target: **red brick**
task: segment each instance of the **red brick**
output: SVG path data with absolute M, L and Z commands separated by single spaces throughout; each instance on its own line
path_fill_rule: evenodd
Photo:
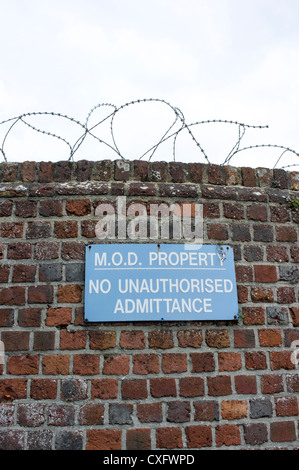
M 258 330 L 258 335 L 261 348 L 262 347 L 270 347 L 281 346 L 282 342 L 281 334 L 281 330 L 279 329 L 260 329 L 262 330 Z
M 290 310 L 292 321 L 294 327 L 299 326 L 299 307 L 293 306 Z
M 258 286 L 256 287 L 252 287 L 251 290 L 251 298 L 253 302 L 258 302 L 273 303 L 274 301 L 274 297 L 273 290 L 270 288 L 263 288 Z
M 72 309 L 70 308 L 65 307 L 62 307 L 58 308 L 50 308 L 47 310 L 46 325 L 49 326 L 56 326 L 54 327 L 62 326 L 66 326 L 70 324 L 72 319 Z
M 232 203 L 234 204 L 228 203 L 223 203 L 223 207 L 224 217 L 239 220 L 244 219 L 244 207 L 242 204 Z
M 14 379 L 0 379 L 0 398 L 1 402 L 4 402 L 14 400 L 25 399 L 27 396 L 27 379 L 16 378 Z
M 23 308 L 25 309 L 20 309 L 18 313 L 18 322 L 19 326 L 26 327 L 39 327 L 41 323 L 41 309 L 39 308 Z
M 80 303 L 82 299 L 82 287 L 78 285 L 69 285 L 61 286 L 62 285 L 58 286 L 57 295 L 57 299 L 58 303 Z
M 0 327 L 11 327 L 13 323 L 14 319 L 14 309 L 1 309 L 0 312 Z
M 219 372 L 240 370 L 242 366 L 242 360 L 241 353 L 227 352 L 223 352 L 218 354 L 218 356 Z
M 85 216 L 90 214 L 91 212 L 91 207 L 90 200 L 86 199 L 82 200 L 67 200 L 66 203 L 66 211 L 68 215 L 77 216 Z
M 27 354 L 29 355 L 18 355 L 10 356 L 7 360 L 7 373 L 11 375 L 33 375 L 38 373 L 39 367 L 39 359 L 38 355 L 33 355 Z
M 241 437 L 239 428 L 237 425 L 231 424 L 233 425 L 218 425 L 216 428 L 216 445 L 217 447 L 228 446 L 226 447 L 233 446 L 237 446 L 241 444 Z
M 163 373 L 167 374 L 172 373 L 182 373 L 187 371 L 187 358 L 186 354 L 163 354 L 162 357 L 162 369 Z
M 105 400 L 110 399 L 115 399 L 117 398 L 118 390 L 118 381 L 119 380 L 110 378 L 108 379 L 96 379 L 92 380 L 91 389 L 91 395 L 92 399 L 97 399 L 97 398 Z
M 103 374 L 108 375 L 126 375 L 129 373 L 130 361 L 130 357 L 127 355 L 118 355 L 114 356 L 111 356 L 105 359 L 104 362 L 103 370 Z
M 184 377 L 179 380 L 179 392 L 180 396 L 185 397 L 190 397 L 203 396 L 204 394 L 204 379 L 200 377 Z
M 30 259 L 31 257 L 32 251 L 32 247 L 30 243 L 20 242 L 18 243 L 11 243 L 8 245 L 7 252 L 7 259 L 12 259 L 16 260 L 23 259 Z
M 36 163 L 32 161 L 26 161 L 21 164 L 21 178 L 23 182 L 33 182 L 35 181 Z
M 171 378 L 154 378 L 150 380 L 150 390 L 152 397 L 158 398 L 165 397 L 173 396 L 174 398 L 176 395 L 176 386 L 175 379 Z
M 237 393 L 240 394 L 244 395 L 251 394 L 256 394 L 257 392 L 257 387 L 256 376 L 254 375 L 236 375 L 234 379 L 235 381 L 235 388 Z
M 276 412 L 276 416 L 298 416 L 298 402 L 297 397 L 293 397 L 287 396 L 285 397 L 276 397 L 275 400 Z
M 78 225 L 77 221 L 70 220 L 72 221 L 55 221 L 54 226 L 54 233 L 56 238 L 60 238 L 64 239 L 69 238 L 77 238 L 78 234 Z
M 10 287 L 1 289 L 0 292 L 0 305 L 24 305 L 25 303 L 25 288 L 20 286 L 13 286 L 15 287 Z
M 5 351 L 20 351 L 24 350 L 24 351 L 29 349 L 29 337 L 30 333 L 29 332 L 21 331 L 3 331 L 2 334 L 1 339 L 3 342 L 5 346 Z
M 34 334 L 34 342 L 33 349 L 36 350 L 42 350 L 46 351 L 49 350 L 53 350 L 55 347 L 55 331 L 44 331 L 40 330 L 42 331 L 35 331 Z
M 136 349 L 140 350 L 145 348 L 145 336 L 144 332 L 140 331 L 122 331 L 120 336 L 120 340 L 119 344 L 121 348 L 128 349 Z
M 295 364 L 291 361 L 291 357 L 292 351 L 288 350 L 284 350 L 282 351 L 274 351 L 270 352 L 270 364 L 271 370 L 277 370 L 282 369 L 287 370 L 291 370 L 295 369 Z
M 277 290 L 277 302 L 281 304 L 291 304 L 296 302 L 296 300 L 295 291 L 293 287 L 283 286 L 284 287 L 279 287 Z
M 297 240 L 297 232 L 295 228 L 294 227 L 282 226 L 278 226 L 280 227 L 276 227 L 276 241 L 281 242 L 296 242 Z
M 46 303 L 44 304 L 52 303 L 53 299 L 53 287 L 49 285 L 40 285 L 36 287 L 32 286 L 31 285 L 28 289 L 28 303 L 33 304 L 39 304 Z
M 154 374 L 158 374 L 159 372 L 159 356 L 155 354 L 136 354 L 133 358 L 133 373 L 136 374 L 141 375 Z
M 53 181 L 54 169 L 54 164 L 51 162 L 40 162 L 39 166 L 40 168 L 38 179 L 39 182 L 43 183 L 47 183 Z
M 84 260 L 85 258 L 85 246 L 84 242 L 64 242 L 66 243 L 62 243 L 61 254 L 62 259 L 67 260 Z
M 116 344 L 116 332 L 107 330 L 102 330 L 98 331 L 96 330 L 92 330 L 89 332 L 90 340 L 90 348 L 93 349 L 105 350 L 107 349 L 114 348 Z
M 73 373 L 76 375 L 94 375 L 99 374 L 99 356 L 92 354 L 78 354 L 73 356 Z
M 10 268 L 10 266 L 8 265 L 0 265 L 0 283 L 7 283 L 9 278 Z
M 5 222 L 1 224 L 1 236 L 4 238 L 22 238 L 23 234 L 23 223 L 11 222 Z
M 287 421 L 283 422 L 279 421 L 280 422 L 274 422 L 270 423 L 270 437 L 272 442 L 291 442 L 296 440 L 296 436 L 295 423 L 292 421 Z
M 228 330 L 218 330 L 214 329 L 216 330 L 207 330 L 206 333 L 205 337 L 206 343 L 209 347 L 214 348 L 218 348 L 218 349 L 222 348 L 226 348 L 230 346 L 230 341 L 229 337 Z
M 203 340 L 203 336 L 202 331 L 198 330 L 182 330 L 177 333 L 177 336 L 180 347 L 185 348 L 191 347 L 192 348 L 200 348 Z
M 211 377 L 207 377 L 208 393 L 209 396 L 213 396 L 230 395 L 232 392 L 231 384 L 231 380 L 230 376 L 218 375 L 219 376 Z
M 263 370 L 267 369 L 267 358 L 265 352 L 256 351 L 254 352 L 246 352 L 245 355 L 245 366 L 247 370 Z
M 60 349 L 73 350 L 84 349 L 86 344 L 86 333 L 87 332 L 78 330 L 73 332 L 70 332 L 66 330 L 61 330 L 60 333 Z
M 182 430 L 179 428 L 171 427 L 167 427 L 169 428 L 157 428 L 156 431 L 156 447 L 159 449 L 178 449 L 183 448 L 182 434 Z
M 127 400 L 141 400 L 146 399 L 148 395 L 147 392 L 147 387 L 146 380 L 136 379 L 131 379 L 129 380 L 124 380 L 121 385 L 121 389 L 122 399 Z
M 245 329 L 243 330 L 234 330 L 234 347 L 237 348 L 254 348 L 255 346 L 255 340 L 254 331 L 250 329 Z
M 224 240 L 228 240 L 228 229 L 226 224 L 208 224 L 207 232 L 208 238 L 208 239 L 213 240 L 219 240 L 223 241 Z
M 202 401 L 194 402 L 194 408 L 195 412 L 194 419 L 196 421 L 210 421 L 219 420 L 219 409 L 218 402 L 216 401 L 208 401 L 204 400 Z
M 63 213 L 63 202 L 59 200 L 42 200 L 41 202 L 40 200 L 39 210 L 39 214 L 44 217 L 62 217 Z
M 152 331 L 148 333 L 148 335 L 149 347 L 155 349 L 169 349 L 173 347 L 173 335 L 171 331 L 162 330 L 160 331 Z
M 17 201 L 16 203 L 16 207 L 15 214 L 17 217 L 28 218 L 33 218 L 37 216 L 37 202 L 33 201 L 29 201 L 28 200 L 24 201 Z
M 213 353 L 208 352 L 206 353 L 190 353 L 190 355 L 192 366 L 192 373 L 209 372 L 211 372 L 215 370 L 215 363 Z
M 265 205 L 254 204 L 254 205 L 248 207 L 247 210 L 247 215 L 248 219 L 258 221 L 264 222 L 267 221 L 268 218 L 267 213 L 267 206 Z
M 159 423 L 163 421 L 162 412 L 162 404 L 160 403 L 140 403 L 142 404 L 137 404 L 137 416 L 140 422 L 145 423 L 150 423 L 155 422 Z
M 272 222 L 276 222 L 285 223 L 290 221 L 290 216 L 289 209 L 286 207 L 275 206 L 271 206 L 270 209 L 271 216 L 271 220 Z
M 57 398 L 57 381 L 52 379 L 32 379 L 31 382 L 30 397 L 36 400 L 55 399 Z
M 220 216 L 220 209 L 219 204 L 215 203 L 204 203 L 203 206 L 203 218 L 205 219 L 210 218 L 212 219 L 221 217 Z
M 68 375 L 69 373 L 70 360 L 70 356 L 68 355 L 47 355 L 42 358 L 42 373 L 45 375 Z
M 264 325 L 265 323 L 265 311 L 263 307 L 243 307 L 242 309 L 243 323 L 245 325 Z
M 261 377 L 261 389 L 263 394 L 270 394 L 279 393 L 283 391 L 283 378 L 281 375 L 271 374 L 266 374 Z
M 235 400 L 232 400 L 228 401 L 222 401 L 221 405 L 221 409 L 222 419 L 232 420 L 237 419 L 242 419 L 247 417 L 247 402 L 245 401 Z
M 87 430 L 87 437 L 86 450 L 121 450 L 121 442 L 122 430 L 101 430 L 95 429 L 93 430 Z
M 257 283 L 273 283 L 277 282 L 277 271 L 276 266 L 272 265 L 255 265 L 254 267 L 255 281 Z
M 15 264 L 13 267 L 13 274 L 12 281 L 16 283 L 21 282 L 31 282 L 31 283 L 35 281 L 36 269 L 37 269 L 35 265 L 21 264 Z
M 207 170 L 208 182 L 212 184 L 221 184 L 221 168 L 219 165 L 213 164 L 208 164 L 207 166 Z
M 131 430 L 127 430 L 126 437 L 126 450 L 135 450 L 139 451 L 146 450 L 150 450 L 151 448 L 151 442 L 150 429 L 129 429 Z
M 278 263 L 284 262 L 288 262 L 289 258 L 286 247 L 282 246 L 269 246 L 266 248 L 267 256 L 267 261 L 274 262 L 280 262 Z
M 239 283 L 248 282 L 252 282 L 253 280 L 252 266 L 242 265 L 236 265 L 235 269 L 236 273 L 236 281 Z
M 212 430 L 210 426 L 202 425 L 195 425 L 193 426 L 187 426 L 186 429 L 187 447 L 190 448 L 196 448 L 211 447 L 212 445 Z

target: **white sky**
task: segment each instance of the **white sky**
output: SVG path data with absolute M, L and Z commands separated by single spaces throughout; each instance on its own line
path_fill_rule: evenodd
M 269 125 L 269 129 L 248 130 L 241 145 L 270 144 L 283 145 L 299 152 L 298 125 L 299 89 L 299 0 L 32 0 L 0 0 L 1 12 L 0 42 L 1 47 L 0 100 L 0 121 L 31 112 L 52 112 L 65 114 L 84 123 L 89 111 L 99 103 L 113 103 L 118 107 L 133 100 L 153 98 L 165 100 L 183 112 L 187 123 L 211 119 L 232 120 L 254 125 Z M 114 127 L 116 143 L 123 156 L 129 159 L 139 158 L 148 148 L 155 144 L 173 122 L 174 114 L 167 106 L 160 103 L 147 103 L 128 107 L 116 114 Z M 41 161 L 66 160 L 69 156 L 69 149 L 65 144 L 49 137 L 40 135 L 19 122 L 8 135 L 4 148 L 8 161 L 36 160 Z M 212 163 L 222 163 L 237 140 L 238 126 L 210 124 L 191 128 Z M 62 136 L 73 145 L 82 134 L 82 129 L 69 121 L 42 116 L 28 119 L 31 124 Z M 272 148 L 265 150 L 256 149 L 240 152 L 231 161 L 232 166 L 273 167 L 282 151 Z M 97 160 L 118 157 L 109 148 L 88 137 L 74 156 L 75 161 L 83 158 Z M 177 138 L 176 161 L 206 161 L 185 130 Z M 172 161 L 172 140 L 160 146 L 153 159 Z M 299 157 L 287 152 L 279 163 L 278 167 L 299 162 Z M 104 140 L 110 143 L 109 125 L 103 125 L 94 132 Z M 94 124 L 108 112 L 110 108 L 102 108 L 93 113 L 90 123 Z M 0 144 L 8 129 L 8 124 L 0 126 Z

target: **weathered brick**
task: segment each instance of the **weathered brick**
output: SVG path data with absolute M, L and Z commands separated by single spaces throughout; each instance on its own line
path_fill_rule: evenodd
M 86 450 L 121 450 L 121 440 L 122 430 L 105 430 L 93 429 L 87 431 L 87 437 Z
M 219 376 L 211 377 L 207 377 L 208 393 L 209 396 L 215 396 L 230 395 L 232 392 L 231 381 L 231 377 L 227 375 L 228 376 L 222 375 L 217 375 Z
M 127 355 L 114 355 L 116 356 L 111 356 L 105 359 L 104 361 L 103 370 L 103 374 L 108 375 L 126 375 L 129 373 L 130 361 L 130 357 Z
M 145 423 L 151 423 L 155 422 L 157 423 L 161 423 L 163 418 L 162 415 L 162 403 L 140 403 L 142 404 L 137 404 L 137 416 L 140 422 Z
M 196 448 L 211 447 L 212 445 L 212 430 L 210 426 L 204 425 L 195 425 L 193 426 L 187 426 L 186 429 L 187 447 L 190 448 Z
M 240 431 L 238 426 L 233 424 L 229 425 L 230 424 L 226 424 L 222 425 L 218 425 L 216 428 L 216 445 L 217 447 L 228 446 L 226 447 L 233 446 L 237 446 L 241 444 L 241 438 Z
M 183 448 L 182 431 L 180 428 L 170 427 L 165 427 L 161 428 L 157 428 L 156 431 L 156 446 L 159 450 L 159 448 L 164 449 L 178 449 Z
M 115 399 L 117 398 L 118 388 L 118 381 L 119 380 L 110 378 L 108 379 L 96 379 L 92 380 L 91 391 L 91 395 L 92 399 L 97 399 L 97 398 L 105 400 L 109 399 Z
M 162 357 L 162 372 L 166 374 L 178 373 L 182 373 L 187 371 L 187 356 L 186 354 L 182 354 L 176 353 L 178 354 L 163 354 Z
M 151 440 L 150 429 L 128 429 L 126 435 L 126 449 L 129 450 L 135 450 L 140 451 L 145 450 L 149 450 L 152 448 L 151 445 Z
M 223 419 L 231 420 L 238 419 L 242 419 L 247 417 L 247 401 L 233 400 L 228 401 L 224 400 L 221 405 L 221 414 Z

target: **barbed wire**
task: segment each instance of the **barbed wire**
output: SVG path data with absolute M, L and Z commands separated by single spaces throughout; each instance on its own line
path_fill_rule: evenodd
M 243 151 L 261 148 L 275 148 L 283 151 L 277 160 L 273 168 L 276 168 L 282 157 L 285 153 L 290 152 L 299 158 L 299 153 L 289 147 L 273 144 L 261 144 L 246 146 L 241 149 L 241 143 L 248 129 L 264 129 L 270 127 L 267 125 L 251 125 L 235 121 L 231 121 L 219 119 L 211 120 L 203 120 L 187 124 L 184 115 L 180 109 L 172 105 L 163 99 L 149 98 L 145 98 L 128 102 L 118 107 L 110 103 L 102 103 L 95 106 L 90 110 L 84 123 L 64 114 L 52 112 L 29 112 L 0 122 L 0 126 L 7 124 L 10 126 L 5 134 L 1 145 L 0 150 L 5 162 L 8 162 L 4 147 L 8 137 L 13 131 L 18 123 L 21 123 L 38 133 L 52 137 L 66 144 L 69 148 L 69 154 L 68 159 L 73 160 L 75 154 L 89 135 L 101 144 L 108 146 L 120 159 L 128 160 L 120 151 L 117 145 L 115 135 L 114 124 L 116 115 L 122 110 L 130 106 L 148 102 L 160 103 L 168 107 L 174 113 L 174 119 L 157 143 L 145 151 L 139 158 L 140 160 L 147 157 L 149 162 L 159 147 L 169 139 L 173 139 L 172 150 L 172 155 L 174 162 L 176 159 L 176 147 L 178 136 L 184 131 L 186 131 L 201 153 L 207 163 L 212 163 L 202 145 L 195 136 L 191 129 L 192 127 L 208 124 L 223 124 L 237 126 L 238 132 L 237 140 L 231 150 L 220 165 L 229 165 L 233 157 Z M 45 116 L 56 117 L 67 120 L 81 128 L 81 133 L 73 145 L 64 137 L 55 133 L 43 130 L 28 122 L 28 118 L 33 116 Z M 112 140 L 112 145 L 94 134 L 94 130 L 102 125 L 110 119 L 110 132 Z M 106 108 L 114 108 L 106 116 L 89 127 L 89 122 L 91 117 L 97 109 Z M 289 165 L 284 166 L 280 168 L 287 168 L 299 166 L 299 162 Z M 179 128 L 173 132 L 173 127 L 178 124 Z

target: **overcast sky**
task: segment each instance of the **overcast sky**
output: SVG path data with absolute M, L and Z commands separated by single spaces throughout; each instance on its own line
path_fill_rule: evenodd
M 89 111 L 99 103 L 113 103 L 118 107 L 133 100 L 154 98 L 166 101 L 183 112 L 187 124 L 212 119 L 231 120 L 253 125 L 269 125 L 269 129 L 251 129 L 247 131 L 241 145 L 272 144 L 287 146 L 299 152 L 298 123 L 299 93 L 299 0 L 0 0 L 1 12 L 0 45 L 1 51 L 0 95 L 0 121 L 31 112 L 52 112 L 65 114 L 84 123 Z M 156 143 L 172 123 L 175 116 L 171 108 L 161 103 L 150 102 L 127 107 L 117 113 L 114 122 L 115 141 L 122 155 L 129 159 L 139 158 L 146 150 Z M 4 148 L 8 161 L 36 160 L 40 161 L 63 160 L 69 158 L 69 147 L 62 142 L 39 134 L 18 122 L 7 137 Z M 225 124 L 217 125 L 207 124 L 191 128 L 212 163 L 222 163 L 236 142 L 239 127 Z M 28 117 L 28 122 L 40 128 L 61 135 L 73 145 L 82 134 L 82 128 L 62 118 Z M 240 152 L 230 161 L 233 166 L 273 167 L 282 151 L 272 148 L 265 150 L 256 149 Z M 89 136 L 75 154 L 74 159 L 115 159 L 118 155 Z M 203 156 L 185 130 L 178 135 L 176 150 L 176 161 L 205 161 Z M 172 160 L 172 140 L 160 147 L 152 159 Z M 99 108 L 91 115 L 90 124 L 94 124 L 110 112 L 113 108 Z M 110 143 L 109 123 L 96 129 L 97 136 Z M 281 159 L 278 166 L 299 162 L 299 157 L 287 152 Z M 8 123 L 0 126 L 0 144 L 8 129 Z

